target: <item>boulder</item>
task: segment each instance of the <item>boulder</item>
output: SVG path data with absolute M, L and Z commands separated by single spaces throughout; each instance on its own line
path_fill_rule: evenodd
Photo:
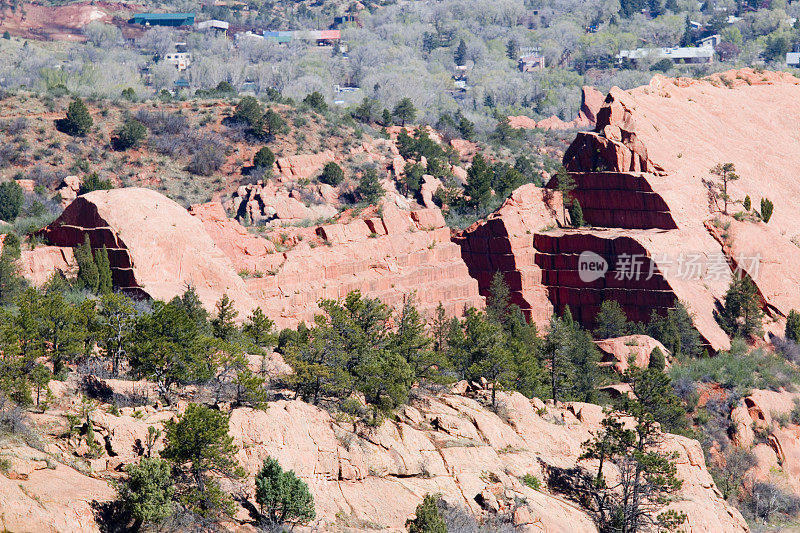
M 641 369 L 648 366 L 651 353 L 657 346 L 665 357 L 667 369 L 670 365 L 668 359 L 669 353 L 662 343 L 646 335 L 629 335 L 626 336 L 596 341 L 597 346 L 603 354 L 603 363 L 612 366 L 617 373 L 623 373 L 629 367 L 629 360 L 633 355 L 634 364 Z
M 326 150 L 316 154 L 303 154 L 290 156 L 276 159 L 276 164 L 280 179 L 285 180 L 297 180 L 310 179 L 320 172 L 326 163 L 335 161 L 335 153 L 331 150 Z

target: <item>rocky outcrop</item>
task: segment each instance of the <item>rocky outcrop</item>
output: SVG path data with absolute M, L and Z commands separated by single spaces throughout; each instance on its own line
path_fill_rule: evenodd
M 666 368 L 669 368 L 669 352 L 662 343 L 646 335 L 629 335 L 625 336 L 595 341 L 603 355 L 602 364 L 613 367 L 615 371 L 621 374 L 629 367 L 629 362 L 632 358 L 634 365 L 640 368 L 646 368 L 649 364 L 651 354 L 656 347 L 661 351 L 665 359 Z
M 47 454 L 23 445 L 0 448 L 0 460 L 8 461 L 10 466 L 7 472 L 0 474 L 0 527 L 7 531 L 60 532 L 92 533 L 102 531 L 95 519 L 94 502 L 101 503 L 116 499 L 116 492 L 107 481 L 92 478 L 52 459 Z
M 430 397 L 403 410 L 395 420 L 387 421 L 378 429 L 354 432 L 352 425 L 336 423 L 328 413 L 298 401 L 278 401 L 265 411 L 238 409 L 231 414 L 230 431 L 240 451 L 237 458 L 252 477 L 267 456 L 276 457 L 285 469 L 292 469 L 308 483 L 315 499 L 319 527 L 329 529 L 346 524 L 360 524 L 360 530 L 405 531 L 404 523 L 427 493 L 440 493 L 445 500 L 477 514 L 510 513 L 522 531 L 597 531 L 589 515 L 576 504 L 546 489 L 549 469 L 575 467 L 582 443 L 600 428 L 601 408 L 587 404 L 568 404 L 565 409 L 544 406 L 539 400 L 529 400 L 519 394 L 498 394 L 503 419 L 474 399 L 453 395 Z M 664 446 L 676 452 L 678 475 L 684 482 L 680 495 L 670 507 L 686 512 L 688 531 L 749 531 L 739 512 L 725 504 L 707 470 L 699 443 L 683 437 L 669 436 Z M 519 480 L 528 473 L 543 481 L 541 490 L 530 489 Z
M 539 121 L 526 116 L 509 116 L 508 118 L 510 127 L 518 129 L 529 129 L 560 130 L 591 127 L 595 126 L 598 114 L 603 104 L 605 96 L 595 88 L 590 86 L 582 86 L 582 94 L 581 105 L 578 116 L 571 121 L 567 122 L 554 115 Z
M 74 259 L 73 249 L 69 247 L 49 246 L 37 246 L 32 249 L 22 249 L 20 259 L 18 263 L 21 275 L 35 286 L 40 286 L 46 283 L 54 274 L 69 277 L 77 274 L 77 265 Z
M 329 150 L 324 151 L 316 154 L 305 154 L 295 155 L 276 159 L 276 165 L 280 178 L 284 180 L 295 180 L 310 179 L 320 172 L 326 163 L 334 161 L 335 155 L 333 151 Z
M 559 195 L 528 184 L 514 191 L 497 212 L 467 229 L 454 235 L 453 241 L 460 245 L 462 257 L 469 268 L 470 275 L 477 280 L 482 295 L 487 296 L 494 272 L 502 272 L 510 290 L 510 301 L 520 307 L 528 318 L 543 326 L 547 323 L 552 312 L 541 267 L 537 262 L 533 237 L 535 233 L 564 222 Z
M 245 314 L 253 308 L 246 288 L 230 260 L 208 235 L 199 219 L 190 215 L 183 207 L 155 191 L 138 188 L 127 188 L 93 192 L 80 196 L 66 208 L 60 217 L 41 232 L 51 242 L 62 247 L 74 247 L 83 243 L 87 234 L 94 249 L 105 246 L 108 251 L 114 285 L 122 290 L 135 294 L 145 294 L 153 298 L 167 300 L 184 293 L 189 286 L 193 286 L 206 307 L 210 309 L 226 293 Z
M 300 221 L 329 218 L 337 214 L 337 209 L 329 203 L 338 201 L 338 196 L 330 186 L 323 184 L 318 185 L 317 205 L 301 201 L 302 196 L 294 191 L 290 192 L 271 183 L 265 184 L 259 183 L 240 186 L 234 193 L 230 201 L 226 202 L 226 207 L 240 220 L 246 220 L 253 224 L 279 224 L 296 223 Z

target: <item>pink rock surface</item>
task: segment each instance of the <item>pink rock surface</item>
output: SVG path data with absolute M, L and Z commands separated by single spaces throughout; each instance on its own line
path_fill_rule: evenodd
M 604 355 L 603 362 L 613 367 L 618 373 L 623 373 L 629 366 L 629 359 L 633 355 L 635 366 L 646 369 L 649 363 L 651 353 L 657 346 L 665 358 L 669 358 L 669 353 L 662 343 L 646 335 L 629 335 L 626 336 L 596 341 L 598 347 Z M 666 359 L 666 367 L 671 366 Z
M 276 165 L 281 178 L 294 180 L 309 179 L 322 170 L 326 163 L 334 161 L 334 153 L 330 149 L 316 154 L 307 154 L 295 155 L 276 159 Z

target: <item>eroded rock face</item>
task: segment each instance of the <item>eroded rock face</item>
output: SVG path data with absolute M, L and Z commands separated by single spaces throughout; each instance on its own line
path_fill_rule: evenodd
M 43 230 L 43 234 L 49 241 L 62 247 L 74 247 L 83 243 L 87 234 L 94 249 L 105 246 L 108 250 L 114 285 L 128 292 L 141 292 L 157 299 L 167 300 L 184 293 L 188 286 L 193 286 L 206 307 L 210 310 L 223 294 L 227 294 L 245 314 L 253 308 L 246 288 L 230 260 L 208 235 L 199 219 L 190 215 L 183 207 L 157 192 L 139 187 L 103 191 L 95 191 L 79 197 L 68 206 L 59 218 Z
M 276 159 L 276 166 L 281 178 L 294 180 L 309 179 L 321 171 L 326 163 L 334 161 L 335 154 L 330 149 L 316 154 L 307 154 L 295 155 Z
M 587 404 L 568 405 L 566 409 L 547 408 L 538 412 L 534 402 L 520 395 L 499 393 L 503 419 L 474 399 L 452 395 L 427 399 L 419 405 L 406 407 L 396 421 L 387 421 L 379 429 L 354 433 L 352 426 L 335 423 L 327 413 L 302 402 L 280 401 L 265 411 L 234 410 L 231 417 L 231 434 L 240 450 L 237 458 L 252 477 L 267 456 L 276 457 L 285 469 L 292 469 L 308 483 L 314 495 L 320 527 L 330 528 L 342 518 L 390 531 L 405 531 L 404 524 L 426 493 L 441 493 L 444 499 L 478 514 L 509 510 L 514 498 L 523 502 L 514 514 L 515 522 L 526 531 L 597 531 L 590 517 L 578 506 L 550 492 L 532 490 L 518 479 L 528 473 L 536 476 L 546 485 L 547 468 L 575 466 L 583 443 L 598 429 L 602 414 L 592 416 L 594 406 Z M 698 442 L 671 435 L 664 446 L 677 453 L 678 475 L 685 481 L 680 497 L 672 506 L 687 513 L 690 531 L 748 531 L 740 513 L 724 504 L 708 472 Z
M 615 371 L 621 374 L 629 367 L 629 359 L 633 358 L 636 367 L 645 368 L 649 365 L 651 352 L 656 348 L 661 351 L 665 359 L 666 368 L 670 366 L 668 358 L 669 352 L 662 343 L 646 335 L 629 335 L 621 337 L 601 340 L 595 343 L 603 354 L 603 363 L 614 367 Z
M 107 502 L 116 499 L 116 492 L 107 481 L 89 477 L 63 464 L 50 460 L 46 454 L 23 445 L 0 448 L 0 459 L 8 460 L 12 466 L 5 475 L 0 474 L 0 525 L 10 531 L 95 533 L 101 530 L 96 522 L 92 502 Z
M 541 267 L 536 260 L 536 250 L 534 246 L 534 233 L 563 222 L 560 195 L 529 184 L 516 189 L 498 211 L 467 229 L 454 235 L 453 241 L 460 245 L 462 257 L 469 268 L 470 275 L 477 280 L 482 295 L 488 296 L 492 278 L 495 272 L 503 273 L 510 290 L 510 301 L 521 308 L 528 318 L 542 326 L 546 324 L 552 312 L 552 307 L 549 301 Z

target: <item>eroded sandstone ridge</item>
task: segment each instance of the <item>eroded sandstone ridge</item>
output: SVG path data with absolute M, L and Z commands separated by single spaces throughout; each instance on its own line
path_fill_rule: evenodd
M 800 80 L 789 75 L 744 69 L 715 75 L 704 80 L 670 79 L 656 75 L 649 85 L 626 92 L 612 87 L 597 115 L 594 131 L 579 132 L 564 156 L 564 164 L 577 184 L 572 196 L 580 202 L 588 228 L 553 229 L 554 224 L 525 225 L 524 218 L 544 210 L 540 202 L 528 195 L 511 210 L 504 205 L 492 220 L 472 227 L 456 237 L 471 272 L 486 292 L 486 271 L 493 268 L 503 271 L 519 302 L 538 323 L 546 319 L 551 308 L 560 313 L 567 305 L 586 326 L 591 327 L 602 300 L 618 300 L 631 320 L 646 322 L 652 310 L 662 312 L 679 300 L 688 307 L 707 346 L 713 350 L 726 349 L 730 342 L 712 316 L 729 286 L 732 269 L 743 268 L 756 282 L 770 320 L 766 327 L 777 330 L 789 309 L 800 308 L 800 293 L 792 288 L 800 285 L 797 214 L 800 210 L 800 187 L 794 177 L 800 173 L 796 124 L 800 118 Z M 512 250 L 511 257 L 498 261 L 494 250 L 476 254 L 489 225 L 523 226 L 533 244 L 521 246 L 511 239 L 496 249 Z M 710 169 L 718 163 L 733 162 L 741 179 L 732 183 L 728 192 L 734 201 L 725 216 L 709 194 Z M 748 194 L 756 207 L 762 197 L 773 200 L 776 212 L 767 225 L 751 214 L 741 221 L 729 216 L 742 210 L 740 203 Z M 603 258 L 610 268 L 606 274 L 589 282 L 580 279 L 578 263 L 581 252 L 591 252 Z M 527 284 L 514 281 L 521 273 L 518 261 L 530 273 Z M 622 263 L 631 268 L 630 256 L 638 257 L 637 272 L 619 270 Z M 553 178 L 547 186 L 554 190 L 558 182 Z M 546 290 L 546 303 L 539 295 Z

